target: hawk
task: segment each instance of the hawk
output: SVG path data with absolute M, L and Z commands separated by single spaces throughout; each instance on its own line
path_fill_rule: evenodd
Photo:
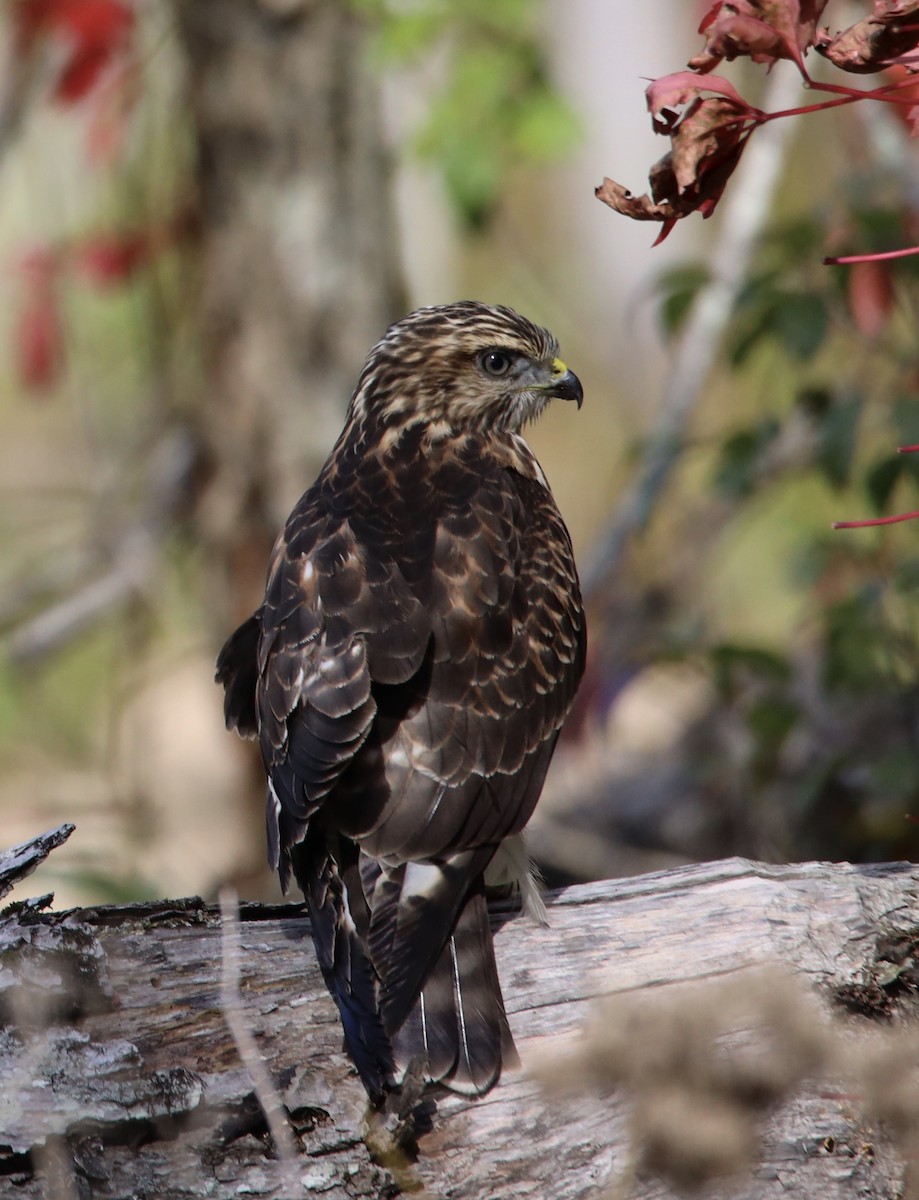
M 372 1101 L 380 1104 L 414 1056 L 422 1053 L 426 1077 L 471 1095 L 486 1092 L 516 1055 L 497 975 L 486 905 L 485 875 L 510 849 L 535 808 L 560 728 L 570 708 L 585 665 L 585 622 L 570 538 L 540 467 L 520 432 L 555 397 L 582 403 L 581 383 L 559 358 L 555 338 L 509 308 L 461 302 L 419 309 L 391 326 L 368 356 L 347 412 L 344 428 L 318 478 L 294 508 L 272 552 L 263 604 L 226 642 L 216 663 L 228 727 L 258 739 L 266 771 L 269 858 L 286 892 L 292 872 L 307 900 L 318 961 L 341 1016 L 346 1046 Z

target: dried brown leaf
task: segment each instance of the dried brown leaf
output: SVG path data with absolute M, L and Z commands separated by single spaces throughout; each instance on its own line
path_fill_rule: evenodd
M 699 32 L 706 35 L 705 49 L 688 62 L 691 68 L 704 74 L 714 69 L 725 59 L 730 61 L 739 56 L 748 56 L 755 62 L 773 64 L 780 59 L 792 60 L 804 72 L 803 55 L 816 38 L 816 27 L 827 0 L 718 0 L 709 10 L 700 25 Z
M 816 50 L 840 69 L 854 73 L 874 73 L 897 62 L 919 65 L 919 2 L 915 0 L 876 0 L 873 13 L 832 37 L 825 31 L 815 42 Z

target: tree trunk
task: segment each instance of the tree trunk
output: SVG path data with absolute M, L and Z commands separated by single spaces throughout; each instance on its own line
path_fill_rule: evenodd
M 174 0 L 187 68 L 198 163 L 199 207 L 202 231 L 201 336 L 207 373 L 201 431 L 209 452 L 209 479 L 199 514 L 213 567 L 213 598 L 227 625 L 246 616 L 260 601 L 268 552 L 294 501 L 312 481 L 339 431 L 345 406 L 367 352 L 390 322 L 404 313 L 404 297 L 389 188 L 391 174 L 382 136 L 378 78 L 366 61 L 368 30 L 353 5 L 336 0 Z
M 617 1194 L 645 1198 L 671 1196 L 635 1123 L 636 1091 L 629 1086 L 560 1094 L 539 1084 L 532 1074 L 569 1074 L 578 1040 L 572 1038 L 603 996 L 637 1001 L 630 1022 L 665 997 L 678 1002 L 694 993 L 713 1012 L 726 994 L 724 980 L 753 965 L 779 962 L 818 989 L 818 1030 L 807 1035 L 811 1046 L 835 1028 L 836 1044 L 855 1057 L 878 1040 L 912 1036 L 902 1018 L 913 1007 L 911 979 L 919 914 L 919 867 L 809 864 L 771 867 L 735 859 L 552 893 L 547 928 L 499 907 L 494 910 L 497 955 L 511 1021 L 524 1064 L 481 1100 L 438 1093 L 414 1161 L 368 1152 L 365 1096 L 341 1048 L 340 1025 L 315 963 L 303 907 L 244 905 L 241 913 L 239 1009 L 285 1106 L 298 1146 L 292 1163 L 276 1160 L 249 1070 L 239 1056 L 221 1006 L 222 935 L 218 913 L 197 899 L 57 912 L 40 911 L 47 899 L 9 907 L 0 919 L 0 1079 L 0 1195 L 47 1196 L 176 1198 L 254 1194 L 270 1196 L 386 1197 L 421 1187 L 430 1197 L 499 1200 L 514 1197 L 588 1198 Z M 901 1197 L 904 1168 L 890 1137 L 909 1147 L 901 1114 L 918 1108 L 915 1079 L 900 1091 L 892 1059 L 883 1090 L 902 1099 L 888 1138 L 859 1111 L 862 1097 L 846 1085 L 794 1087 L 763 1116 L 756 1168 L 739 1177 L 735 1194 L 757 1200 L 789 1197 Z M 0 888 L 33 867 L 65 830 L 0 858 Z M 719 1053 L 728 1063 L 742 1056 L 745 1034 L 733 1033 Z M 895 1052 L 906 1066 L 915 1061 L 915 1040 Z M 699 1004 L 686 1000 L 689 1028 L 699 1028 Z M 653 1021 L 660 1057 L 669 1033 Z M 767 1054 L 765 1078 L 776 1074 Z
M 406 307 L 390 189 L 391 165 L 383 141 L 379 77 L 366 58 L 371 31 L 352 4 L 338 0 L 173 0 L 187 71 L 191 121 L 197 157 L 198 210 L 202 247 L 197 307 L 205 375 L 197 416 L 202 468 L 195 518 L 204 554 L 204 577 L 215 639 L 226 636 L 261 603 L 269 552 L 295 501 L 313 481 L 341 428 L 345 408 L 368 350 Z M 249 754 L 251 854 L 233 869 L 238 886 L 250 891 L 264 885 L 264 774 L 254 746 Z

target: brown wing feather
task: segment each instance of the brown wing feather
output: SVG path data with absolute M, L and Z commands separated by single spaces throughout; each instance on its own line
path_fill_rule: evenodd
M 378 678 L 395 684 L 415 674 L 430 636 L 428 615 L 394 562 L 382 561 L 357 542 L 347 519 L 336 518 L 318 487 L 305 496 L 292 515 L 274 553 L 260 619 L 259 670 L 257 693 L 259 736 L 270 784 L 268 813 L 270 856 L 286 881 L 288 848 L 302 838 L 309 817 L 330 795 L 368 736 L 376 713 L 373 684 Z
M 543 776 L 533 781 L 524 797 L 515 778 L 542 744 L 554 739 L 573 698 L 584 666 L 584 626 L 568 537 L 548 490 L 538 479 L 528 479 L 489 460 L 487 453 L 474 460 L 467 450 L 468 461 L 449 462 L 450 490 L 435 471 L 432 491 L 439 499 L 429 567 L 431 640 L 418 671 L 399 688 L 373 687 L 378 714 L 361 754 L 335 791 L 336 820 L 348 834 L 360 838 L 368 853 L 407 859 L 430 857 L 496 841 L 522 828 L 538 796 Z
M 258 679 L 257 656 L 258 644 L 261 633 L 261 608 L 232 634 L 219 653 L 216 665 L 216 681 L 224 686 L 224 712 L 227 728 L 237 730 L 242 737 L 255 737 L 257 733 L 256 694 Z

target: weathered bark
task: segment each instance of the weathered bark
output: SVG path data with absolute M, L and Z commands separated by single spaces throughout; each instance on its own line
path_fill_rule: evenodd
M 391 321 L 404 313 L 404 298 L 389 188 L 390 168 L 382 137 L 379 80 L 366 59 L 368 31 L 355 6 L 338 0 L 174 0 L 180 40 L 186 59 L 192 123 L 195 137 L 203 256 L 201 267 L 201 337 L 206 373 L 201 432 L 209 448 L 209 478 L 200 511 L 202 531 L 212 556 L 215 604 L 228 622 L 245 616 L 259 602 L 268 552 L 294 501 L 311 482 L 340 429 L 344 408 L 366 353 Z
M 204 577 L 215 637 L 227 636 L 261 601 L 268 556 L 278 532 L 298 497 L 313 481 L 341 427 L 345 407 L 368 350 L 406 308 L 390 188 L 391 166 L 382 134 L 380 78 L 366 58 L 371 31 L 354 5 L 338 0 L 173 0 L 179 40 L 186 62 L 191 126 L 195 142 L 201 251 L 198 293 L 194 296 L 205 375 L 196 416 L 201 467 L 195 519 L 204 555 Z M 252 855 L 234 870 L 238 881 L 263 878 L 263 773 L 254 748 L 251 755 Z
M 37 1198 L 55 1171 L 59 1195 L 106 1198 L 318 1194 L 330 1197 L 392 1197 L 400 1188 L 389 1170 L 372 1162 L 364 1140 L 365 1099 L 343 1053 L 337 1017 L 315 964 L 301 906 L 244 906 L 241 915 L 241 993 L 245 1014 L 289 1113 L 299 1145 L 294 1188 L 281 1182 L 247 1070 L 236 1053 L 220 1007 L 221 933 L 215 909 L 192 900 L 50 913 L 29 904 L 8 909 L 0 918 L 0 1078 L 0 1194 Z M 650 997 L 687 982 L 715 980 L 752 963 L 782 962 L 824 993 L 883 990 L 874 970 L 880 940 L 900 932 L 912 946 L 919 915 L 919 867 L 809 864 L 777 867 L 730 860 L 560 891 L 549 898 L 549 927 L 539 927 L 507 910 L 495 910 L 497 954 L 510 1016 L 524 1063 L 547 1050 L 541 1038 L 578 1029 L 596 997 L 617 994 Z M 545 1092 L 524 1072 L 510 1074 L 483 1100 L 438 1094 L 430 1131 L 420 1136 L 418 1160 L 398 1176 L 403 1188 L 414 1182 L 430 1196 L 504 1200 L 509 1197 L 600 1198 L 629 1170 L 628 1105 L 616 1094 L 566 1100 Z M 902 1165 L 885 1137 L 859 1118 L 857 1100 L 843 1091 L 805 1089 L 768 1119 L 759 1168 L 735 1192 L 755 1200 L 786 1196 L 894 1198 L 902 1193 Z M 642 1198 L 671 1196 L 666 1186 L 639 1175 L 620 1194 Z M 844 1016 L 853 1045 L 866 1036 L 871 1018 Z

